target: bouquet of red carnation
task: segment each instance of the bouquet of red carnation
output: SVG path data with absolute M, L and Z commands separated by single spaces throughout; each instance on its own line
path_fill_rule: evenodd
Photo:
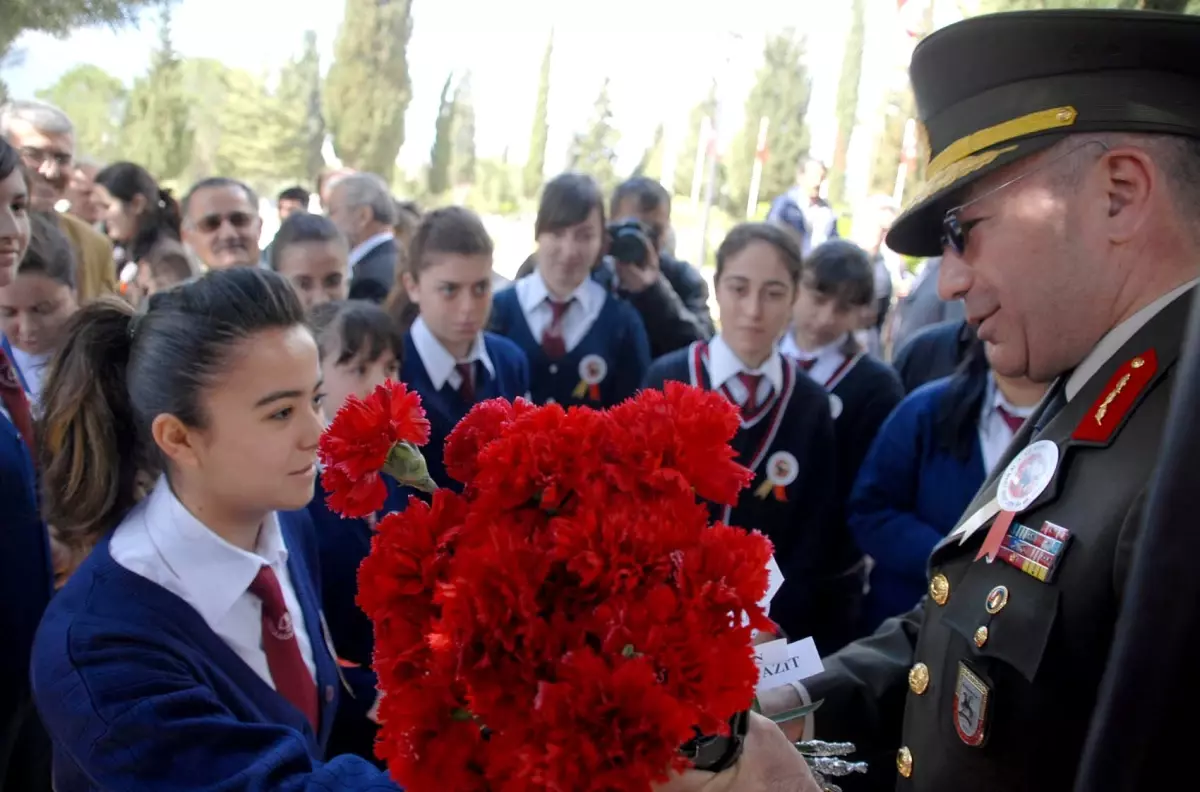
M 739 424 L 736 408 L 720 395 L 671 382 L 661 391 L 648 390 L 608 412 L 494 400 L 478 404 L 448 437 L 445 452 L 447 472 L 465 486 L 462 495 L 441 488 L 383 519 L 359 574 L 358 603 L 373 621 L 376 637 L 374 664 L 381 691 L 379 753 L 396 779 L 410 791 L 643 790 L 689 764 L 679 748 L 699 734 L 728 734 L 731 717 L 750 708 L 758 675 L 751 646 L 751 629 L 772 627 L 759 605 L 767 589 L 771 544 L 761 535 L 710 521 L 703 499 L 729 503 L 751 479 L 728 444 Z M 351 516 L 382 505 L 378 472 L 385 468 L 403 481 L 430 485 L 417 446 L 429 438 L 419 399 L 401 384 L 388 382 L 363 402 L 352 400 L 336 416 L 320 446 L 331 507 Z

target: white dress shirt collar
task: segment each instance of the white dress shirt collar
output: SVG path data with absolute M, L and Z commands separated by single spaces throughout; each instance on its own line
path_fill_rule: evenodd
M 735 379 L 739 373 L 763 376 L 765 381 L 769 383 L 776 393 L 781 393 L 783 389 L 783 361 L 778 349 L 773 349 L 770 355 L 762 365 L 756 368 L 749 367 L 737 356 L 720 334 L 712 338 L 708 345 L 709 356 L 708 371 L 712 388 L 716 389 Z
M 480 362 L 491 377 L 495 376 L 494 366 L 488 354 L 482 332 L 477 336 L 465 358 L 457 361 L 435 337 L 422 318 L 418 317 L 411 328 L 413 344 L 434 388 L 440 390 L 449 380 L 456 389 L 461 383 L 461 376 L 456 369 L 456 364 Z
M 249 588 L 262 566 L 268 565 L 277 571 L 286 566 L 288 555 L 276 513 L 270 512 L 261 526 L 255 553 L 248 552 L 225 541 L 189 512 L 173 493 L 165 477 L 160 477 L 147 500 L 144 516 L 150 539 L 187 596 L 184 597 L 210 625 L 220 623 L 236 602 Z
M 348 267 L 352 273 L 353 267 L 375 248 L 389 240 L 394 239 L 394 232 L 390 230 L 385 230 L 367 239 L 358 245 L 349 253 L 348 260 Z
M 797 344 L 793 333 L 789 330 L 785 335 L 780 345 L 780 352 L 801 362 L 814 361 L 807 369 L 808 376 L 819 384 L 824 385 L 837 374 L 839 369 L 847 358 L 844 352 L 848 339 L 845 334 L 834 341 L 816 350 L 803 350 Z
M 518 299 L 523 311 L 527 315 L 547 301 L 553 298 L 540 272 L 535 268 L 530 275 L 517 281 L 516 286 Z M 604 289 L 589 276 L 567 297 L 567 301 L 576 300 L 586 314 L 591 314 L 602 304 L 606 296 Z
M 1193 279 L 1167 293 L 1138 311 L 1106 334 L 1071 374 L 1065 385 L 1065 395 L 1068 401 L 1072 400 L 1084 386 L 1120 349 L 1127 342 L 1153 318 L 1174 301 L 1192 290 L 1200 280 Z

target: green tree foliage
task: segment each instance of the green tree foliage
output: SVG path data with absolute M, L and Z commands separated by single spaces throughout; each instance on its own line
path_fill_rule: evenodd
M 376 173 L 390 181 L 395 167 L 395 161 L 405 137 L 404 117 L 411 98 L 411 88 L 406 51 L 412 29 L 411 0 L 346 0 L 344 20 L 336 41 L 334 60 L 326 77 L 325 113 L 337 155 L 347 166 Z
M 871 169 L 870 186 L 870 193 L 893 194 L 903 150 L 904 131 L 907 120 L 915 115 L 915 101 L 910 90 L 906 88 L 888 93 L 879 111 L 884 119 L 883 131 L 877 140 Z
M 122 131 L 122 150 L 142 165 L 160 181 L 173 180 L 181 175 L 190 158 L 192 143 L 192 134 L 189 122 L 189 109 L 181 87 L 181 64 L 171 42 L 171 20 L 169 9 L 164 7 L 161 14 L 159 47 L 152 53 L 149 73 L 135 81 L 127 106 Z
M 476 179 L 476 152 L 475 148 L 476 124 L 471 85 L 471 75 L 468 70 L 460 80 L 454 95 L 451 152 L 451 182 L 456 186 L 473 184 Z
M 692 189 L 696 158 L 700 147 L 705 117 L 711 121 L 715 117 L 718 106 L 715 82 L 706 97 L 694 106 L 689 115 L 688 133 L 678 156 L 674 179 L 673 190 L 677 195 L 690 195 Z
M 664 138 L 665 134 L 664 125 L 660 123 L 655 130 L 651 143 L 643 154 L 633 172 L 634 176 L 643 176 L 658 180 L 662 179 L 664 148 L 665 142 Z
M 525 197 L 531 199 L 536 197 L 543 183 L 548 132 L 548 104 L 550 88 L 550 73 L 553 49 L 553 31 L 547 42 L 540 70 L 538 93 L 530 137 L 529 153 L 522 175 L 522 190 Z
M 862 67 L 865 16 L 864 0 L 851 0 L 851 24 L 844 51 L 837 98 L 837 134 L 830 172 L 829 197 L 832 203 L 839 206 L 845 200 L 846 161 L 851 135 L 855 127 Z
M 480 213 L 493 214 L 513 214 L 519 211 L 517 190 L 522 174 L 520 169 L 509 164 L 506 151 L 501 159 L 485 158 L 477 161 L 477 180 L 470 194 L 471 207 Z
M 609 94 L 609 81 L 606 77 L 594 105 L 592 117 L 586 130 L 575 135 L 570 146 L 568 156 L 568 169 L 587 173 L 596 179 L 605 195 L 609 195 L 618 183 L 615 170 L 616 148 L 621 135 L 614 125 L 611 98 Z
M 118 148 L 121 122 L 128 93 L 124 83 L 94 64 L 85 64 L 70 69 L 50 88 L 37 92 L 37 97 L 60 107 L 71 119 L 75 128 L 76 154 L 106 161 L 115 158 Z
M 444 193 L 450 188 L 450 171 L 453 152 L 453 131 L 455 111 L 452 89 L 454 76 L 451 72 L 447 77 L 441 93 L 434 141 L 431 148 L 428 181 L 429 193 L 436 196 Z
M 192 131 L 192 146 L 191 155 L 180 179 L 181 183 L 186 186 L 209 176 L 223 175 L 218 161 L 222 142 L 222 122 L 230 91 L 230 68 L 215 59 L 195 58 L 182 61 L 180 89 L 189 108 L 189 125 Z M 127 152 L 131 156 L 136 156 L 136 152 Z
M 745 120 L 743 128 L 734 139 L 729 158 L 729 178 L 726 195 L 732 206 L 743 211 L 747 202 L 756 149 L 760 119 L 766 117 L 769 121 L 767 144 L 769 155 L 764 166 L 759 196 L 769 201 L 794 185 L 797 163 L 809 148 L 809 134 L 805 121 L 810 95 L 810 80 L 804 63 L 805 49 L 803 41 L 789 29 L 780 34 L 769 37 L 764 48 L 763 64 L 758 70 L 756 82 L 745 104 Z
M 301 55 L 287 64 L 281 72 L 275 98 L 284 127 L 279 141 L 281 161 L 281 176 L 289 176 L 298 181 L 313 185 L 324 166 L 322 151 L 326 131 L 321 105 L 321 75 L 316 32 L 306 31 Z

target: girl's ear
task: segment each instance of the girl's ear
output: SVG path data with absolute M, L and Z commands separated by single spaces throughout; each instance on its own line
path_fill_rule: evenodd
M 146 210 L 147 204 L 146 198 L 142 194 L 138 193 L 133 196 L 129 206 L 132 213 L 135 217 L 142 214 Z
M 406 270 L 401 273 L 403 285 L 411 303 L 419 305 L 420 301 L 419 296 L 419 285 L 416 279 L 410 271 Z
M 194 469 L 199 466 L 200 460 L 196 446 L 197 437 L 176 416 L 164 413 L 156 416 L 151 425 L 151 434 L 154 442 L 170 462 L 177 467 Z

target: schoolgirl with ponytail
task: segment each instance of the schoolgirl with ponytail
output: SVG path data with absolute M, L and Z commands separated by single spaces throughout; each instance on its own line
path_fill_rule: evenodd
M 338 700 L 339 676 L 323 625 L 313 528 L 304 508 L 312 497 L 318 440 L 324 424 L 319 354 L 297 297 L 275 272 L 235 267 L 154 295 L 143 315 L 114 298 L 93 302 L 76 314 L 45 387 L 41 447 L 44 514 L 66 539 L 95 547 L 48 607 L 34 643 L 32 677 L 36 707 L 54 743 L 54 782 L 56 790 L 395 790 L 382 772 L 356 756 L 322 761 Z

